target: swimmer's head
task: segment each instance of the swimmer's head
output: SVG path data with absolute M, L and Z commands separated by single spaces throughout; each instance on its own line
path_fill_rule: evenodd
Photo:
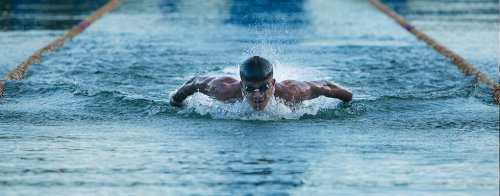
M 245 61 L 240 66 L 240 76 L 242 85 L 242 93 L 245 98 L 250 105 L 256 110 L 260 110 L 264 109 L 267 105 L 269 101 L 273 96 L 275 85 L 275 80 L 273 77 L 273 67 L 271 63 L 267 60 L 261 57 L 257 56 L 253 56 Z
M 274 77 L 273 76 L 273 67 L 271 63 L 266 59 L 258 56 L 254 56 L 248 59 L 240 65 L 240 76 L 242 80 L 251 81 L 262 81 L 266 79 Z

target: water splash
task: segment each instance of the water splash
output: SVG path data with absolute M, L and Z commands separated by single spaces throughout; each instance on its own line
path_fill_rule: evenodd
M 279 43 L 268 42 L 263 40 L 259 43 L 252 46 L 244 51 L 240 56 L 240 61 L 242 62 L 248 58 L 252 56 L 259 56 L 263 57 L 267 59 L 273 64 L 274 72 L 274 77 L 278 82 L 280 81 L 292 79 L 293 80 L 310 80 L 325 79 L 329 77 L 320 71 L 316 68 L 311 66 L 292 55 L 294 53 L 288 50 L 293 50 L 287 46 L 286 47 Z M 235 65 L 236 69 L 239 67 Z
M 187 114 L 195 113 L 203 115 L 208 115 L 215 119 L 263 120 L 298 119 L 305 115 L 316 115 L 322 109 L 329 109 L 336 108 L 341 101 L 324 98 L 308 100 L 293 106 L 286 105 L 282 99 L 272 99 L 264 110 L 255 112 L 245 100 L 233 102 L 222 102 L 200 93 L 196 93 L 185 100 L 186 108 L 178 113 Z M 266 58 L 273 64 L 274 70 L 274 78 L 279 82 L 285 80 L 311 80 L 324 79 L 326 76 L 316 69 L 312 67 L 304 66 L 298 66 L 299 62 L 292 56 L 288 56 L 286 52 L 281 48 L 279 44 L 262 41 L 243 51 L 239 57 L 239 62 L 243 62 L 248 58 L 252 56 L 260 56 Z M 239 63 L 231 66 L 226 67 L 221 70 L 216 70 L 207 74 L 210 76 L 229 76 L 239 79 Z
M 298 119 L 305 115 L 315 115 L 322 109 L 328 109 L 337 108 L 340 103 L 338 100 L 323 98 L 305 101 L 296 105 L 290 106 L 286 105 L 284 101 L 278 98 L 271 99 L 267 107 L 261 111 L 254 111 L 248 103 L 244 100 L 233 102 L 222 102 L 200 93 L 196 93 L 185 100 L 186 108 L 178 112 L 181 114 L 186 114 L 197 113 L 203 115 L 208 115 L 215 119 L 227 119 L 250 120 L 258 120 L 269 121 L 287 119 Z

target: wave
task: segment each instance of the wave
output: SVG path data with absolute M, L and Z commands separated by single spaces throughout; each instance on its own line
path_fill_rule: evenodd
M 124 93 L 119 91 L 93 91 L 81 89 L 73 92 L 74 95 L 87 97 L 93 100 L 86 106 L 94 109 L 95 110 L 106 113 L 112 110 L 114 114 L 129 115 L 137 115 L 146 116 L 163 115 L 167 114 L 172 115 L 176 113 L 176 110 L 170 106 L 168 100 L 158 100 L 140 95 Z
M 197 93 L 185 100 L 185 106 L 181 108 L 170 106 L 167 94 L 161 95 L 133 92 L 126 89 L 103 90 L 98 88 L 63 82 L 58 84 L 30 85 L 24 85 L 18 89 L 16 94 L 30 95 L 26 99 L 44 94 L 45 99 L 38 98 L 23 106 L 26 110 L 19 111 L 19 103 L 4 104 L 3 111 L 9 113 L 12 118 L 17 118 L 21 116 L 25 116 L 30 118 L 48 116 L 57 117 L 57 119 L 99 119 L 103 120 L 110 119 L 131 119 L 148 117 L 162 118 L 166 117 L 226 119 L 250 121 L 254 120 L 261 121 L 293 120 L 300 119 L 335 119 L 358 118 L 368 113 L 374 114 L 402 109 L 416 109 L 420 107 L 418 101 L 443 100 L 468 97 L 480 99 L 489 104 L 495 104 L 490 97 L 491 89 L 484 85 L 457 86 L 452 88 L 442 88 L 412 93 L 395 92 L 391 94 L 376 96 L 359 93 L 351 103 L 345 104 L 339 100 L 322 97 L 312 100 L 308 100 L 293 106 L 286 105 L 281 99 L 273 99 L 263 111 L 254 111 L 246 101 L 226 102 L 217 101 L 201 93 Z M 11 87 L 22 85 L 19 83 L 11 83 Z M 68 91 L 73 96 L 67 96 Z M 58 101 L 44 101 L 48 99 Z
M 485 85 L 471 85 L 473 86 L 449 88 L 435 89 L 431 91 L 423 91 L 415 93 L 411 93 L 384 95 L 374 97 L 367 95 L 356 95 L 355 99 L 349 104 L 344 104 L 340 100 L 323 97 L 311 100 L 308 100 L 293 106 L 286 105 L 283 100 L 277 99 L 272 99 L 267 107 L 261 111 L 254 111 L 246 101 L 226 102 L 222 102 L 200 93 L 197 93 L 185 100 L 185 106 L 176 113 L 190 118 L 197 117 L 201 118 L 224 119 L 268 121 L 299 119 L 334 119 L 353 118 L 360 117 L 368 113 L 377 113 L 398 110 L 403 108 L 410 109 L 418 109 L 420 101 L 439 100 L 446 100 L 458 98 L 473 97 L 483 97 Z
M 481 91 L 484 87 L 475 85 L 467 87 L 462 87 L 439 89 L 424 92 L 397 94 L 372 97 L 368 95 L 356 95 L 355 99 L 349 104 L 344 104 L 340 100 L 323 97 L 302 102 L 293 106 L 289 106 L 281 99 L 272 99 L 267 107 L 261 111 L 254 111 L 248 103 L 244 100 L 232 102 L 222 102 L 200 93 L 196 93 L 185 100 L 185 106 L 181 108 L 170 106 L 167 94 L 164 99 L 156 100 L 142 96 L 128 94 L 116 91 L 99 91 L 95 93 L 86 92 L 85 95 L 93 98 L 95 102 L 116 106 L 123 109 L 123 113 L 141 114 L 144 116 L 183 116 L 189 118 L 202 118 L 219 119 L 271 121 L 281 120 L 312 119 L 330 119 L 353 118 L 362 116 L 369 112 L 393 111 L 402 102 L 412 102 L 404 105 L 415 105 L 413 102 L 433 100 L 444 100 L 462 97 L 478 96 L 483 98 Z

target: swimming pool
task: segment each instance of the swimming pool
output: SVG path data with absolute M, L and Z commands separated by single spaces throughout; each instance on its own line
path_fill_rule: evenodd
M 24 80 L 6 82 L 5 98 L 0 99 L 0 194 L 61 194 L 70 192 L 100 194 L 298 194 L 451 194 L 455 193 L 499 195 L 498 108 L 491 97 L 491 90 L 488 86 L 475 84 L 474 78 L 465 76 L 445 58 L 411 35 L 366 1 L 311 1 L 303 0 L 281 1 L 244 1 L 212 0 L 201 3 L 194 1 L 150 1 L 128 0 L 56 52 L 46 55 L 41 63 L 33 66 Z M 277 102 L 264 112 L 254 113 L 243 103 L 223 104 L 200 94 L 192 97 L 185 108 L 173 108 L 168 103 L 168 95 L 194 75 L 229 76 L 237 77 L 237 65 L 253 54 L 269 58 L 275 65 L 275 74 L 278 81 L 287 79 L 308 80 L 324 79 L 334 81 L 354 91 L 354 100 L 349 106 L 324 98 L 306 102 L 294 108 L 288 108 Z M 498 82 L 498 2 L 485 0 L 475 1 L 407 1 L 384 1 L 408 19 L 416 26 L 469 60 L 491 78 Z M 96 1 L 80 8 L 47 5 L 45 12 L 21 12 L 35 7 L 28 1 L 16 5 L 12 2 L 10 14 L 2 19 L 0 73 L 5 75 L 34 51 L 55 39 L 105 1 Z M 28 23 L 30 17 L 47 18 L 47 23 Z

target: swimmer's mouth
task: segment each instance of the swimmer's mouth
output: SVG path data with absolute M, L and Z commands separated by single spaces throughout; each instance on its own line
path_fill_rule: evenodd
M 253 103 L 256 109 L 261 110 L 259 109 L 263 109 L 261 107 L 264 101 L 262 100 L 254 100 Z

